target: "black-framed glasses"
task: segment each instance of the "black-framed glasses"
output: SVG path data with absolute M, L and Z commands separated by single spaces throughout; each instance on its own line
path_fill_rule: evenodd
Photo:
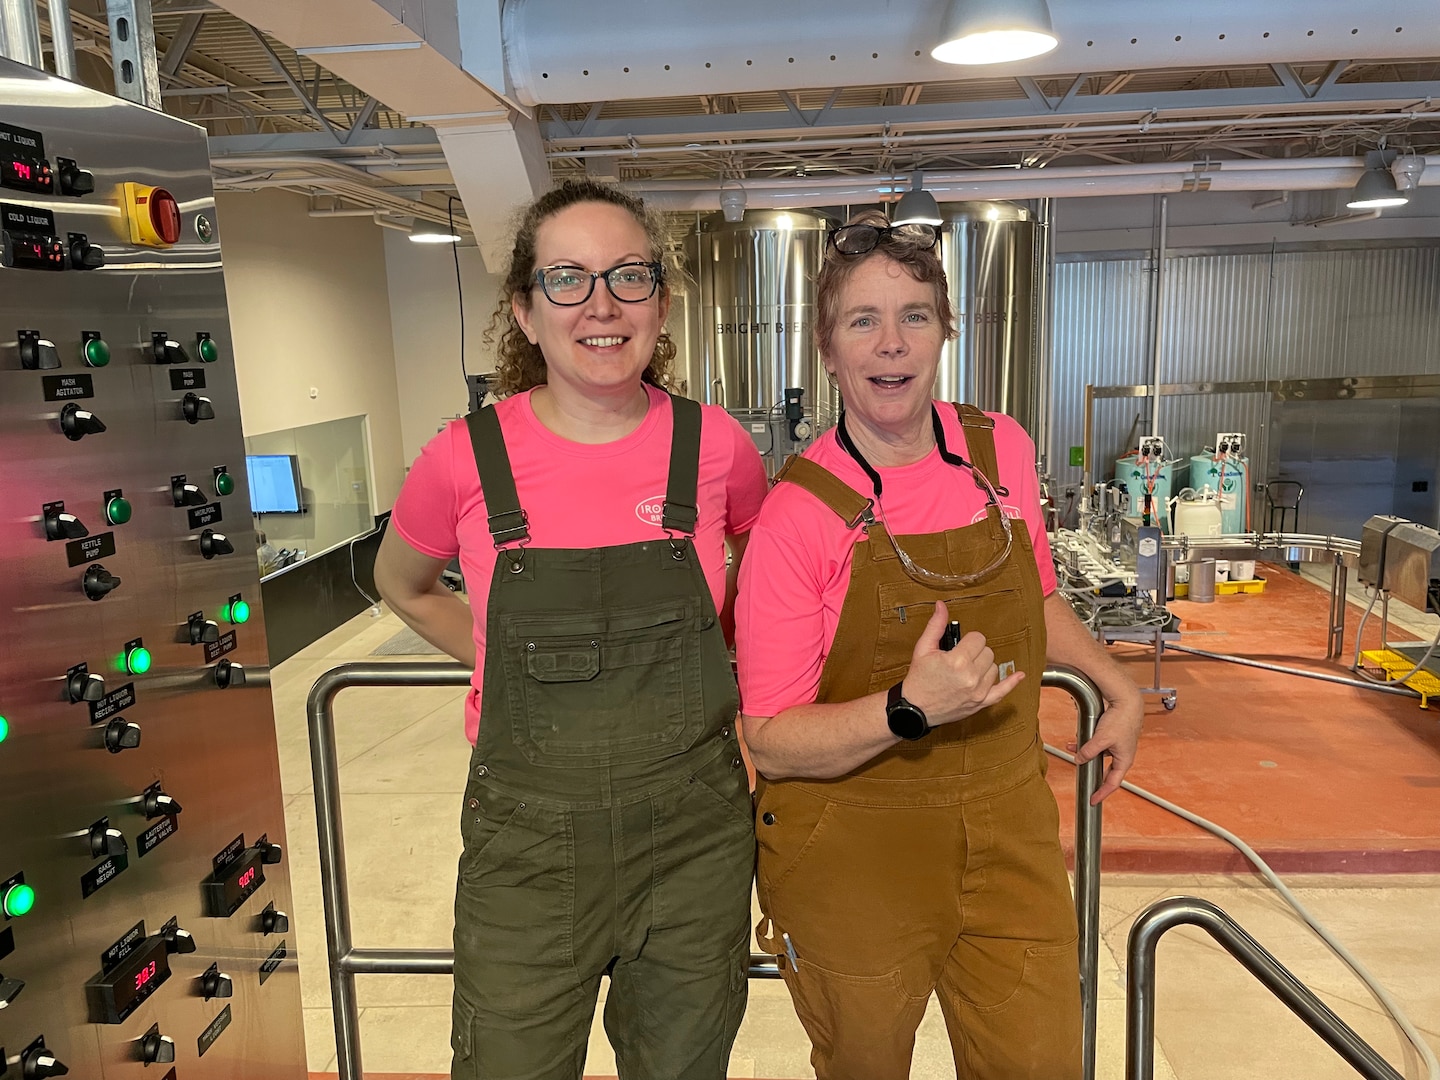
M 538 268 L 534 274 L 534 282 L 539 285 L 549 302 L 561 306 L 573 306 L 585 303 L 593 293 L 596 281 L 603 278 L 610 293 L 618 301 L 628 303 L 643 302 L 653 296 L 663 282 L 663 265 L 658 262 L 626 262 L 602 271 L 591 271 L 573 265 L 558 265 Z
M 939 237 L 939 231 L 936 226 L 922 223 L 911 223 L 884 227 L 867 224 L 844 225 L 828 232 L 828 241 L 840 255 L 859 255 L 873 251 L 883 240 L 892 239 L 907 244 L 919 250 L 927 250 L 934 247 Z

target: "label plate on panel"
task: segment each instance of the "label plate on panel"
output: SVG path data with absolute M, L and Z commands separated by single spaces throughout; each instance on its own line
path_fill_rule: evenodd
M 52 375 L 41 377 L 44 400 L 50 402 L 66 400 L 91 398 L 95 396 L 92 376 L 88 373 Z
M 38 131 L 24 128 L 9 124 L 0 124 L 0 150 L 28 157 L 45 158 L 43 135 Z
M 140 920 L 128 932 L 101 955 L 101 969 L 107 972 L 113 969 L 135 950 L 146 938 L 144 921 Z
M 206 388 L 206 379 L 204 370 L 195 368 L 172 368 L 169 372 L 171 389 L 177 391 Z
M 105 532 L 71 541 L 66 543 L 67 560 L 70 567 L 74 567 L 116 554 L 116 550 L 113 532 Z
M 216 642 L 204 644 L 205 659 L 207 664 L 213 662 L 219 658 L 233 651 L 238 647 L 236 631 L 233 630 L 221 636 Z
M 232 1019 L 232 1013 L 231 1006 L 227 1005 L 198 1038 L 197 1043 L 199 1056 L 203 1057 L 223 1032 L 230 1026 Z
M 242 833 L 233 840 L 223 849 L 212 858 L 212 868 L 217 876 L 239 859 L 245 849 L 244 835 Z
M 56 234 L 54 215 L 51 211 L 33 207 L 5 203 L 0 205 L 0 218 L 3 218 L 3 227 L 5 231 L 37 236 L 52 236 Z
M 282 964 L 288 955 L 287 943 L 283 940 L 262 964 L 259 969 L 259 981 L 262 986 L 268 979 Z
M 128 868 L 128 855 L 122 854 L 104 860 L 82 876 L 81 880 L 82 898 L 88 898 L 112 881 Z
M 139 835 L 136 841 L 137 855 L 142 858 L 172 835 L 178 830 L 178 819 L 175 815 L 171 814 L 152 825 Z
M 105 720 L 135 705 L 136 699 L 134 682 L 124 685 L 110 692 L 98 701 L 90 702 L 91 720 L 92 724 Z
M 221 521 L 223 517 L 222 509 L 219 503 L 211 503 L 206 505 L 189 509 L 188 514 L 189 525 L 192 530 L 199 530 L 212 525 Z

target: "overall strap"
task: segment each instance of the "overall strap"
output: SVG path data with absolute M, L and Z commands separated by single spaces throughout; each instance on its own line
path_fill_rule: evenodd
M 488 516 L 488 525 L 495 547 L 499 549 L 510 543 L 525 544 L 530 539 L 527 516 L 520 506 L 508 455 L 496 408 L 492 406 L 479 409 L 468 414 L 466 419 Z
M 702 415 L 699 403 L 691 399 L 671 394 L 670 398 L 672 407 L 672 439 L 667 488 L 662 514 L 662 527 L 667 533 L 693 537 L 696 531 L 698 519 L 698 479 Z
M 857 492 L 825 468 L 799 455 L 792 455 L 775 477 L 775 483 L 790 482 L 796 484 L 813 495 L 840 517 L 849 529 L 863 523 L 868 524 L 874 523 L 873 501 Z
M 1007 494 L 1001 483 L 995 445 L 993 436 L 994 420 L 974 405 L 955 403 L 954 405 L 963 428 L 966 441 L 966 453 L 974 465 L 1000 494 Z

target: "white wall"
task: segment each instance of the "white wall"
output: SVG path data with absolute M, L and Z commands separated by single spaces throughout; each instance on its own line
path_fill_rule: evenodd
M 308 217 L 306 200 L 297 194 L 273 190 L 254 193 L 220 193 L 217 202 L 244 434 L 250 436 L 363 414 L 369 419 L 371 496 L 375 512 L 387 510 L 398 491 L 404 469 L 383 233 L 368 219 Z
M 403 459 L 406 469 L 446 419 L 465 414 L 468 408 L 467 392 L 460 368 L 460 323 L 453 248 L 449 245 L 412 243 L 404 233 L 370 227 L 373 233 L 382 231 L 387 275 Z M 471 374 L 493 371 L 493 351 L 483 344 L 483 334 L 494 310 L 501 279 L 486 272 L 478 247 L 458 247 L 464 298 L 466 367 Z

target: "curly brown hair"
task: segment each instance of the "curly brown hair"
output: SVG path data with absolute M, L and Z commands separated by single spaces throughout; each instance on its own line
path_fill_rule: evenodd
M 487 346 L 496 346 L 494 393 L 500 398 L 547 383 L 546 363 L 539 345 L 530 343 L 512 310 L 512 299 L 528 309 L 532 303 L 536 237 L 540 224 L 564 209 L 585 202 L 607 203 L 628 211 L 647 233 L 653 262 L 662 262 L 665 245 L 665 226 L 657 214 L 648 210 L 640 199 L 611 184 L 588 180 L 568 180 L 535 199 L 520 215 L 514 244 L 497 305 L 483 338 Z M 642 380 L 667 389 L 672 381 L 670 366 L 677 353 L 675 342 L 662 331 Z M 662 296 L 669 297 L 669 285 L 662 279 L 660 286 Z
M 955 316 L 945 273 L 936 247 L 925 249 L 892 233 L 884 237 L 871 251 L 857 255 L 840 254 L 832 245 L 827 245 L 824 261 L 817 277 L 815 335 L 816 345 L 822 356 L 828 352 L 839 313 L 840 295 L 845 284 L 861 264 L 874 256 L 884 256 L 899 264 L 917 281 L 930 284 L 934 290 L 936 311 L 948 342 L 957 336 Z M 861 224 L 884 228 L 890 225 L 883 211 L 872 209 L 862 211 L 851 217 L 847 225 Z

